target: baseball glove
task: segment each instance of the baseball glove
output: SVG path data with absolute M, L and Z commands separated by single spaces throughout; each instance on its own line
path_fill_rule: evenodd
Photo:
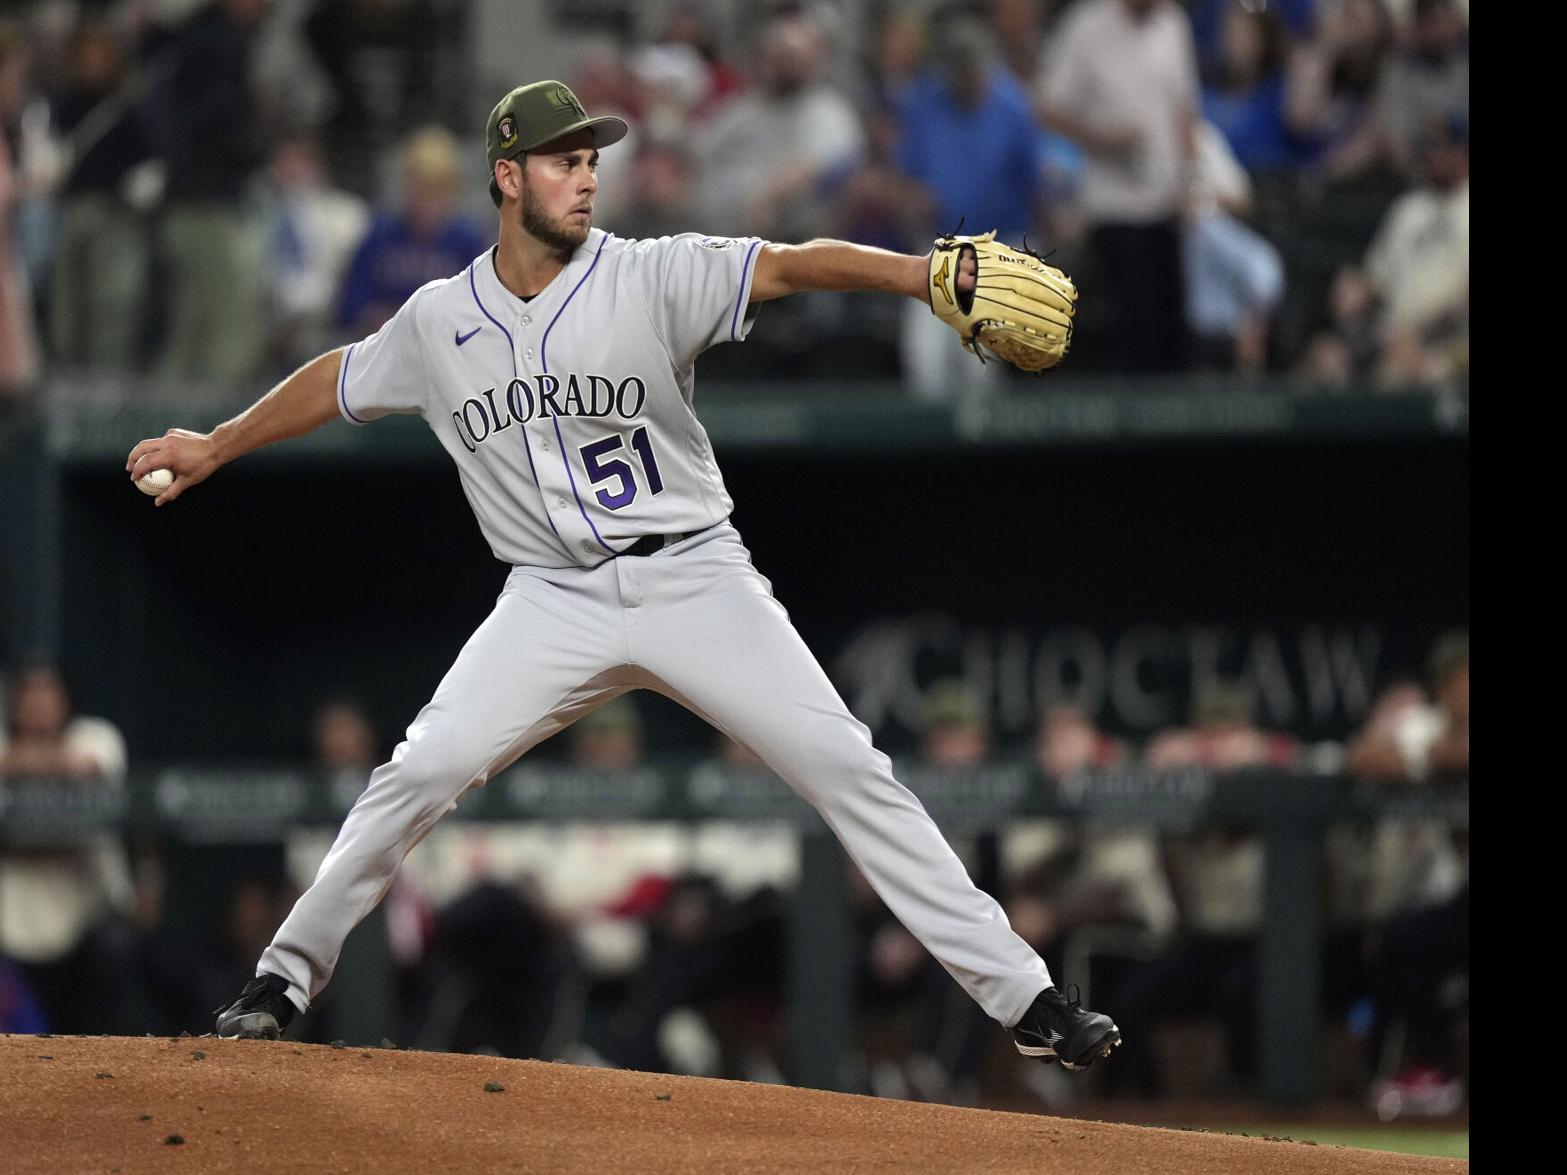
M 1030 373 L 1053 368 L 1065 358 L 1070 345 L 1078 291 L 1070 278 L 1031 251 L 1015 249 L 994 240 L 994 231 L 978 236 L 951 235 L 938 239 L 929 259 L 929 297 L 934 314 L 960 334 L 963 346 L 984 361 L 988 352 Z M 965 250 L 974 253 L 977 271 L 974 291 L 966 296 L 957 290 L 958 269 Z

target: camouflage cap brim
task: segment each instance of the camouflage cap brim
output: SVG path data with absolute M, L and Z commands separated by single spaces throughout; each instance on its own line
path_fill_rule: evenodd
M 593 131 L 595 148 L 602 148 L 622 140 L 629 132 L 629 125 L 622 119 L 615 116 L 600 116 L 571 125 L 543 139 L 518 147 L 511 157 L 526 151 L 533 151 L 586 129 Z
M 624 120 L 615 116 L 590 117 L 570 88 L 558 81 L 548 80 L 517 87 L 505 96 L 493 109 L 486 127 L 487 160 L 491 171 L 498 160 L 511 159 L 583 131 L 591 131 L 595 147 L 602 148 L 619 141 L 627 135 L 629 128 Z

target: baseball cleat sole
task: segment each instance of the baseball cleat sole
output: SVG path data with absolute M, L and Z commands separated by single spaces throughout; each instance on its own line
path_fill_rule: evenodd
M 1076 1071 L 1087 1070 L 1097 1060 L 1109 1056 L 1112 1049 L 1122 1041 L 1118 1029 L 1112 1028 L 1084 1053 L 1084 1059 L 1074 1063 L 1061 1058 L 1054 1047 L 1015 1045 L 1022 1055 L 1041 1059 L 1045 1061 L 1058 1060 L 1067 1069 Z
M 1051 1058 L 1057 1056 L 1054 1047 L 1028 1046 L 1017 1044 L 1016 1047 L 1021 1055 L 1037 1058 Z

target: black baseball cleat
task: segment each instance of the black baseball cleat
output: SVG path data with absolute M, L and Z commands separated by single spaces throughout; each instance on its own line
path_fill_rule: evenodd
M 1073 995 L 1070 1000 L 1053 985 L 1042 991 L 1022 1018 L 1011 1030 L 1016 1047 L 1023 1055 L 1046 1060 L 1059 1059 L 1065 1068 L 1075 1070 L 1087 1069 L 1099 1058 L 1108 1056 L 1112 1048 L 1121 1042 L 1120 1031 L 1109 1016 L 1082 1009 L 1074 984 L 1070 985 Z
M 288 982 L 283 977 L 270 973 L 263 973 L 250 981 L 236 1000 L 216 1010 L 216 1035 L 221 1038 L 259 1039 L 278 1040 L 294 1016 L 296 1008 L 287 996 Z

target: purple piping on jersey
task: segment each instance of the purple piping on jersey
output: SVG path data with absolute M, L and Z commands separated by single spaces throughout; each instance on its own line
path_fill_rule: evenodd
M 759 239 L 751 244 L 742 267 L 742 280 L 735 310 L 732 320 L 731 335 L 732 341 L 739 341 L 738 328 L 741 310 L 745 302 L 748 285 L 746 278 L 752 264 L 752 260 L 762 243 Z
M 476 261 L 469 266 L 470 288 L 473 298 L 481 313 L 500 330 L 507 340 L 513 364 L 514 378 L 518 376 L 516 360 L 515 344 L 509 332 L 486 308 L 477 294 L 475 278 Z M 525 428 L 520 428 L 523 438 L 532 476 L 536 487 L 539 487 L 538 478 Z M 541 498 L 541 504 L 545 510 L 546 518 L 558 540 L 560 536 L 547 506 Z
M 354 423 L 362 425 L 370 423 L 355 416 L 348 407 L 346 399 L 346 378 L 353 349 L 358 344 L 351 344 L 345 352 L 340 371 L 338 394 L 340 406 L 344 414 Z
M 577 490 L 568 454 L 558 422 L 558 417 L 553 417 L 553 421 L 562 460 L 568 475 L 568 480 L 582 516 L 589 526 L 600 546 L 611 555 L 619 554 L 603 540 L 592 520 L 587 514 Z M 591 275 L 610 236 L 607 232 L 587 271 L 568 295 L 544 332 L 540 347 L 540 362 L 544 374 L 549 374 L 547 363 L 547 343 L 550 332 L 572 299 Z

